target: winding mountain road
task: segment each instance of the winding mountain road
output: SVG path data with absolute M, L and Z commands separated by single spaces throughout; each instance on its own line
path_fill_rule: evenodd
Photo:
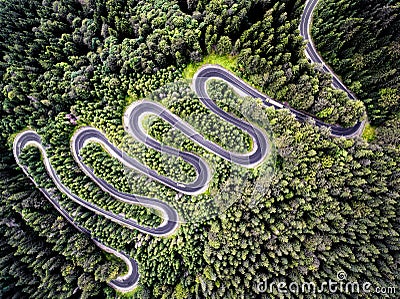
M 256 98 L 260 98 L 266 106 L 271 106 L 277 109 L 288 109 L 299 121 L 304 122 L 309 119 L 313 120 L 316 126 L 321 127 L 330 127 L 331 135 L 335 137 L 344 137 L 349 138 L 361 135 L 361 133 L 365 122 L 359 122 L 352 127 L 346 128 L 325 123 L 317 118 L 304 113 L 295 109 L 287 107 L 268 96 L 255 89 L 227 70 L 217 65 L 206 65 L 198 71 L 195 77 L 194 88 L 199 97 L 204 101 L 207 102 L 208 96 L 204 82 L 210 79 L 220 79 L 230 84 L 233 88 L 237 90 L 243 95 L 250 96 Z
M 323 59 L 318 52 L 311 37 L 311 32 L 313 13 L 319 1 L 320 0 L 307 0 L 304 11 L 302 15 L 301 22 L 299 27 L 301 36 L 308 42 L 306 46 L 306 55 L 311 62 L 316 63 L 322 65 L 323 71 L 332 75 L 332 83 L 335 88 L 340 89 L 347 93 L 349 98 L 355 100 L 356 98 L 354 94 L 344 85 L 340 79 L 326 64 Z
M 142 226 L 132 219 L 127 219 L 121 215 L 115 214 L 81 198 L 73 193 L 68 187 L 64 185 L 54 169 L 38 134 L 34 131 L 28 130 L 18 134 L 14 141 L 14 156 L 18 164 L 33 182 L 26 166 L 22 164 L 19 157 L 23 149 L 28 146 L 34 146 L 40 150 L 47 172 L 59 191 L 65 194 L 73 201 L 89 210 L 94 212 L 130 229 L 135 229 L 147 234 L 159 237 L 165 237 L 174 233 L 178 227 L 179 217 L 175 209 L 160 200 L 121 192 L 116 189 L 106 181 L 96 176 L 93 170 L 84 163 L 80 151 L 90 142 L 98 143 L 114 158 L 121 162 L 124 166 L 137 171 L 181 193 L 193 195 L 201 194 L 207 190 L 212 176 L 209 166 L 205 160 L 192 153 L 185 152 L 163 145 L 147 134 L 142 125 L 142 116 L 149 114 L 157 115 L 178 129 L 190 139 L 205 149 L 231 162 L 247 168 L 253 168 L 262 163 L 268 155 L 270 148 L 268 138 L 263 130 L 256 127 L 227 113 L 220 108 L 210 98 L 202 98 L 201 101 L 213 112 L 226 121 L 231 123 L 251 136 L 253 143 L 253 149 L 248 153 L 242 154 L 231 152 L 208 140 L 198 133 L 189 124 L 167 110 L 161 105 L 155 102 L 144 100 L 133 103 L 124 114 L 124 127 L 128 134 L 145 145 L 162 153 L 179 157 L 194 167 L 197 175 L 193 182 L 186 184 L 180 183 L 159 174 L 137 160 L 124 153 L 107 139 L 103 133 L 93 127 L 83 127 L 76 131 L 71 140 L 71 152 L 76 162 L 84 173 L 89 177 L 105 192 L 117 200 L 158 210 L 162 214 L 163 222 L 156 228 Z M 94 238 L 90 231 L 77 225 L 69 214 L 60 206 L 53 191 L 42 188 L 38 188 L 64 217 L 69 221 L 80 231 L 90 236 L 100 248 L 123 259 L 128 266 L 128 274 L 110 282 L 111 286 L 122 292 L 131 291 L 137 284 L 139 276 L 137 263 L 126 254 L 105 246 L 101 241 Z
M 127 264 L 128 273 L 112 281 L 108 284 L 121 292 L 126 292 L 135 288 L 139 280 L 139 275 L 137 262 L 125 253 L 106 246 L 99 240 L 92 236 L 91 232 L 75 223 L 74 219 L 59 205 L 55 191 L 39 187 L 29 173 L 27 167 L 20 162 L 20 155 L 23 149 L 28 146 L 38 147 L 42 155 L 46 170 L 59 191 L 65 194 L 72 200 L 80 205 L 125 227 L 158 237 L 165 237 L 174 233 L 178 227 L 179 216 L 176 210 L 160 200 L 121 192 L 104 180 L 97 177 L 92 169 L 85 164 L 80 153 L 82 148 L 90 142 L 98 143 L 114 158 L 121 162 L 124 166 L 137 171 L 181 193 L 192 195 L 197 195 L 207 191 L 212 176 L 209 165 L 200 157 L 192 153 L 185 152 L 163 145 L 147 134 L 142 125 L 142 117 L 149 114 L 156 115 L 166 121 L 184 134 L 191 140 L 207 150 L 231 162 L 247 168 L 254 168 L 264 161 L 270 150 L 270 146 L 268 138 L 263 130 L 224 111 L 210 98 L 207 92 L 207 82 L 211 79 L 219 79 L 226 82 L 242 95 L 261 99 L 265 105 L 280 109 L 287 108 L 300 121 L 305 121 L 311 117 L 302 112 L 287 107 L 258 91 L 222 67 L 213 65 L 207 65 L 200 69 L 193 78 L 193 88 L 200 100 L 209 110 L 249 135 L 253 141 L 253 147 L 250 152 L 243 154 L 227 151 L 220 146 L 206 139 L 187 123 L 158 103 L 146 100 L 139 101 L 129 106 L 124 115 L 123 121 L 126 132 L 138 141 L 155 150 L 167 154 L 182 158 L 186 162 L 192 165 L 196 172 L 196 179 L 189 183 L 177 182 L 167 177 L 160 175 L 137 160 L 125 154 L 107 139 L 103 133 L 93 127 L 83 127 L 76 131 L 71 140 L 71 152 L 76 162 L 84 173 L 89 177 L 104 191 L 117 200 L 158 210 L 162 214 L 163 222 L 156 228 L 143 226 L 132 220 L 103 209 L 79 197 L 63 184 L 53 167 L 39 136 L 36 132 L 29 130 L 18 134 L 14 141 L 14 156 L 19 166 L 60 213 L 81 232 L 87 235 L 102 249 L 119 257 Z M 310 38 L 310 30 L 312 14 L 318 0 L 310 0 L 306 4 L 300 25 L 300 33 L 308 43 L 306 49 L 306 55 L 312 62 L 322 64 L 324 71 L 332 74 L 333 80 L 333 86 L 346 92 L 351 99 L 355 98 L 340 80 L 323 61 L 316 50 Z M 330 128 L 333 136 L 353 137 L 359 135 L 363 127 L 363 122 L 357 123 L 354 127 L 344 128 L 327 124 L 311 116 L 317 126 Z
M 311 31 L 313 14 L 319 0 L 307 0 L 305 6 L 301 19 L 299 28 L 300 34 L 307 43 L 305 51 L 306 55 L 310 62 L 318 64 L 322 67 L 322 72 L 329 73 L 332 77 L 332 84 L 334 88 L 344 91 L 350 99 L 355 100 L 356 98 L 354 94 L 349 90 L 341 80 L 324 61 L 320 54 L 319 54 L 311 37 Z M 329 127 L 331 130 L 331 134 L 336 137 L 348 137 L 346 138 L 355 137 L 361 135 L 366 121 L 357 122 L 353 127 L 347 128 L 326 124 L 315 118 L 314 117 L 317 126 Z M 293 109 L 290 109 L 293 114 L 295 114 L 297 119 L 304 122 L 309 116 Z
M 102 243 L 97 239 L 92 237 L 91 232 L 85 228 L 75 223 L 74 219 L 61 207 L 53 190 L 49 190 L 45 188 L 41 188 L 35 181 L 28 171 L 28 167 L 22 164 L 19 158 L 23 149 L 28 146 L 32 146 L 38 148 L 41 152 L 46 169 L 49 175 L 58 189 L 73 200 L 80 199 L 70 192 L 68 188 L 63 185 L 58 177 L 47 156 L 45 148 L 42 145 L 40 137 L 35 131 L 25 131 L 17 136 L 15 140 L 14 140 L 13 153 L 17 163 L 23 171 L 33 182 L 41 192 L 64 218 L 68 221 L 79 231 L 90 237 L 96 245 L 100 247 L 101 249 L 114 255 L 122 259 L 126 263 L 128 270 L 126 274 L 113 280 L 108 284 L 112 287 L 122 292 L 126 292 L 135 288 L 139 280 L 140 275 L 139 275 L 137 262 L 126 253 L 118 251 L 107 246 Z

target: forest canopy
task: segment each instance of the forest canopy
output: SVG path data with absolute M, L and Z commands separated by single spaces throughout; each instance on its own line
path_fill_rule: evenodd
M 76 129 L 89 125 L 102 131 L 118 147 L 124 143 L 123 113 L 133 101 L 165 92 L 165 87 L 174 82 L 185 100 L 177 104 L 170 95 L 163 104 L 222 146 L 244 153 L 252 146 L 248 137 L 221 121 L 218 133 L 195 117 L 202 108 L 183 78 L 185 71 L 212 55 L 230 63 L 229 67 L 235 74 L 266 94 L 292 107 L 316 116 L 327 123 L 350 127 L 367 115 L 376 130 L 370 143 L 358 137 L 353 139 L 333 138 L 328 129 L 315 127 L 312 122 L 300 123 L 288 111 L 262 107 L 253 99 L 241 98 L 222 82 L 210 82 L 212 95 L 220 107 L 235 115 L 234 103 L 246 103 L 250 118 L 259 125 L 268 119 L 268 132 L 276 145 L 276 160 L 246 174 L 249 179 L 230 195 L 231 206 L 222 213 L 208 216 L 207 221 L 182 224 L 175 235 L 167 238 L 156 237 L 123 227 L 78 205 L 59 192 L 58 199 L 62 207 L 70 212 L 76 222 L 90 230 L 108 246 L 127 252 L 139 263 L 140 285 L 125 298 L 276 298 L 277 293 L 262 293 L 255 286 L 259 281 L 323 283 L 343 270 L 349 281 L 369 282 L 375 286 L 395 286 L 399 284 L 399 194 L 400 190 L 399 99 L 399 5 L 393 1 L 361 0 L 322 0 L 314 17 L 313 34 L 318 50 L 359 99 L 354 101 L 331 86 L 331 78 L 308 61 L 304 53 L 305 44 L 298 31 L 304 0 L 211 0 L 166 1 L 104 0 L 0 0 L 0 201 L 0 298 L 115 298 L 116 292 L 106 284 L 127 271 L 123 262 L 97 248 L 90 238 L 80 233 L 60 215 L 16 164 L 12 150 L 15 135 L 28 127 L 39 133 L 53 164 L 65 185 L 89 202 L 152 227 L 160 224 L 160 216 L 150 209 L 114 201 L 78 168 L 71 153 L 70 140 Z M 178 206 L 186 201 L 193 203 L 213 196 L 210 192 L 193 199 L 136 173 L 125 174 L 123 167 L 97 144 L 89 144 L 82 152 L 85 162 L 103 179 L 122 192 L 138 192 Z M 208 157 L 215 167 L 215 185 L 226 180 L 227 171 L 237 170 L 221 158 L 205 152 L 157 117 L 146 119 L 145 129 L 156 139 Z M 164 157 L 140 144 L 131 143 L 131 153 L 152 169 L 185 182 L 194 178 L 193 168 L 181 161 Z M 21 157 L 40 186 L 54 188 L 37 150 L 28 147 Z M 168 174 L 168 163 L 178 166 Z M 271 167 L 273 176 L 261 175 Z M 208 211 L 182 209 L 181 213 Z
M 330 66 L 343 78 L 345 83 L 349 86 L 366 105 L 369 118 L 376 125 L 394 117 L 399 113 L 400 105 L 400 76 L 399 72 L 400 62 L 400 3 L 395 1 L 361 0 L 345 1 L 345 5 L 337 5 L 337 1 L 321 0 L 319 7 L 314 17 L 313 35 L 315 39 L 317 47 Z

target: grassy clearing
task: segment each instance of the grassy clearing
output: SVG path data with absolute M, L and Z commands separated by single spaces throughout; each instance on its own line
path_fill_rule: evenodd
M 373 141 L 376 137 L 376 135 L 375 128 L 368 123 L 365 126 L 365 127 L 362 134 L 362 138 L 368 142 L 369 142 Z
M 237 71 L 237 56 L 227 55 L 220 55 L 212 53 L 203 58 L 203 60 L 197 63 L 191 63 L 183 70 L 182 77 L 187 80 L 192 80 L 195 74 L 203 65 L 208 64 L 216 64 L 221 66 L 230 71 L 241 78 L 245 82 L 260 91 L 264 90 L 261 87 L 256 85 L 247 78 L 239 75 Z
M 131 104 L 134 102 L 138 101 L 140 98 L 137 96 L 128 92 L 128 94 L 126 98 L 125 97 L 126 104 L 126 108 Z
M 233 72 L 234 72 L 236 66 L 237 58 L 236 56 L 225 55 L 223 56 L 213 53 L 210 54 L 204 57 L 202 61 L 195 63 L 190 63 L 184 70 L 182 74 L 183 78 L 188 80 L 192 79 L 194 75 L 197 71 L 199 68 L 205 64 L 217 64 Z
M 140 296 L 143 289 L 142 286 L 139 285 L 138 287 L 131 291 L 124 293 L 116 291 L 116 296 L 115 298 L 121 299 L 125 299 L 140 298 L 136 296 Z

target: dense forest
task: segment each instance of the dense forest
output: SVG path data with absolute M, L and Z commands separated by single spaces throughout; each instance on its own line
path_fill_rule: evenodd
M 364 0 L 342 1 L 343 5 L 338 5 L 336 0 L 321 0 L 319 7 L 314 17 L 313 35 L 317 47 L 330 66 L 343 78 L 345 83 L 366 104 L 369 118 L 373 124 L 380 124 L 387 120 L 395 117 L 399 113 L 400 101 L 400 76 L 399 72 L 400 62 L 400 5 L 399 1 L 383 0 Z
M 192 167 L 181 160 L 163 155 L 126 136 L 121 119 L 128 104 L 143 98 L 159 102 L 217 144 L 237 152 L 246 152 L 252 146 L 248 136 L 208 112 L 196 98 L 183 74 L 189 68 L 201 65 L 210 55 L 231 63 L 224 66 L 269 96 L 330 123 L 351 126 L 366 114 L 376 128 L 374 140 L 331 138 L 328 129 L 318 128 L 311 123 L 300 123 L 286 110 L 275 110 L 261 105 L 257 100 L 239 97 L 228 86 L 217 81 L 209 82 L 209 93 L 220 107 L 267 130 L 276 147 L 276 155 L 254 171 L 235 166 L 199 147 L 158 117 L 144 119 L 144 126 L 151 136 L 165 144 L 196 153 L 210 162 L 214 169 L 213 183 L 207 193 L 194 197 L 183 195 L 122 166 L 97 144 L 91 143 L 81 151 L 86 164 L 118 190 L 157 198 L 172 205 L 184 220 L 174 236 L 158 238 L 121 226 L 76 204 L 55 189 L 61 206 L 73 216 L 76 223 L 88 229 L 106 245 L 126 251 L 139 263 L 140 281 L 136 290 L 120 297 L 138 298 L 277 298 L 277 293 L 262 293 L 255 287 L 259 281 L 314 282 L 318 284 L 336 277 L 337 271 L 346 271 L 348 281 L 370 282 L 375 286 L 399 286 L 399 258 L 400 126 L 399 117 L 399 4 L 392 1 L 360 0 L 322 1 L 314 18 L 313 36 L 323 57 L 357 95 L 358 101 L 349 100 L 344 92 L 333 89 L 330 77 L 308 62 L 298 28 L 305 0 L 212 1 L 62 0 L 56 1 L 0 0 L 0 116 L 0 298 L 114 298 L 117 293 L 105 283 L 127 271 L 122 261 L 102 251 L 86 236 L 77 232 L 53 207 L 16 165 L 12 150 L 15 134 L 28 127 L 36 130 L 42 138 L 52 163 L 64 184 L 87 201 L 148 226 L 157 226 L 162 219 L 154 210 L 115 201 L 94 183 L 77 167 L 70 150 L 70 139 L 76 129 L 88 125 L 98 128 L 115 144 L 159 173 L 184 182 L 190 182 L 195 175 Z M 39 186 L 56 189 L 47 175 L 38 151 L 28 147 L 21 157 Z M 210 213 L 210 200 L 218 197 L 216 213 Z M 224 183 L 229 192 L 217 192 Z M 218 127 L 209 126 L 208 118 Z

